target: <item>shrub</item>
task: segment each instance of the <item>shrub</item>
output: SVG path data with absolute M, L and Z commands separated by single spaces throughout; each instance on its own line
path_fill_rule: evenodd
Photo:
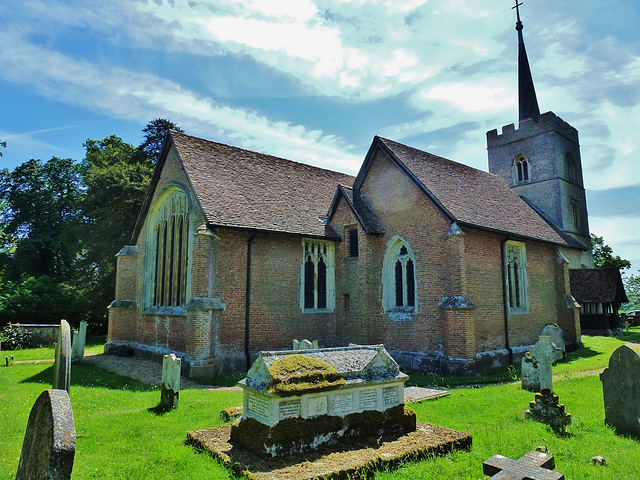
M 8 325 L 0 331 L 0 342 L 9 350 L 19 350 L 27 348 L 30 346 L 31 338 L 31 333 L 22 328 L 17 325 Z

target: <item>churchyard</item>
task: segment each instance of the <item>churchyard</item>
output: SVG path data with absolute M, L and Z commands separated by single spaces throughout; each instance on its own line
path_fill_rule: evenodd
M 411 405 L 420 421 L 473 434 L 473 447 L 469 450 L 400 465 L 395 468 L 375 472 L 375 479 L 485 479 L 482 463 L 497 454 L 516 460 L 537 447 L 544 447 L 555 459 L 555 471 L 560 472 L 568 479 L 615 479 L 640 477 L 639 440 L 619 435 L 604 423 L 603 387 L 598 372 L 607 366 L 612 353 L 625 342 L 640 343 L 640 328 L 636 327 L 618 338 L 583 337 L 585 348 L 567 355 L 567 360 L 553 365 L 553 389 L 573 418 L 565 433 L 556 433 L 545 425 L 525 418 L 524 412 L 534 397 L 533 393 L 522 389 L 519 380 L 519 368 L 501 371 L 486 377 L 445 378 L 433 375 L 411 375 L 406 385 L 440 386 L 449 390 L 450 396 L 437 400 Z M 242 404 L 242 391 L 194 389 L 181 389 L 178 407 L 168 410 L 160 409 L 160 381 L 155 387 L 102 369 L 86 360 L 86 356 L 101 351 L 101 344 L 88 344 L 84 361 L 72 362 L 70 396 L 75 419 L 76 451 L 72 479 L 191 479 L 235 478 L 215 460 L 185 444 L 188 431 L 224 425 L 219 413 L 224 409 Z M 5 367 L 5 356 L 14 355 L 15 362 L 53 359 L 54 349 L 2 351 L 0 374 L 0 478 L 15 478 L 30 410 L 43 390 L 51 388 L 54 366 L 50 363 L 17 364 Z M 591 459 L 597 456 L 605 457 L 607 466 L 593 466 Z M 233 384 L 238 378 L 220 378 L 220 383 Z

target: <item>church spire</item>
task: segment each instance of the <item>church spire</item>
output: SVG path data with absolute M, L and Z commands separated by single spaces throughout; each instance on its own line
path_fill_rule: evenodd
M 520 19 L 519 10 L 520 3 L 516 0 L 516 5 L 511 7 L 516 9 L 517 16 L 516 29 L 518 33 L 518 86 L 519 108 L 519 122 L 528 119 L 532 119 L 536 122 L 540 113 L 532 77 L 522 33 L 523 25 Z

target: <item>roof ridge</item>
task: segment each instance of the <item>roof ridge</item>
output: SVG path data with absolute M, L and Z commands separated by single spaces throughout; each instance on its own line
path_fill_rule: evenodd
M 245 152 L 262 157 L 268 157 L 275 160 L 316 170 L 342 175 L 346 175 L 355 178 L 352 174 L 348 173 L 321 167 L 275 155 L 232 145 L 197 136 L 171 130 L 170 133 L 174 136 L 179 136 L 188 137 L 203 142 L 220 146 L 226 148 Z

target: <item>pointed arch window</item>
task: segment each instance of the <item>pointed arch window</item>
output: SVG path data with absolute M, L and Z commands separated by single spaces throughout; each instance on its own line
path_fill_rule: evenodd
M 385 255 L 383 270 L 383 298 L 385 311 L 401 310 L 411 312 L 416 310 L 415 260 L 408 243 L 400 238 L 396 238 L 390 244 Z
M 522 242 L 506 242 L 505 249 L 505 275 L 507 290 L 507 299 L 510 313 L 528 313 L 528 308 L 527 277 L 526 270 L 526 255 L 525 246 Z
M 149 307 L 184 307 L 187 302 L 187 274 L 190 224 L 188 202 L 187 196 L 181 189 L 173 188 L 160 197 L 155 210 L 149 217 L 149 226 L 152 232 L 146 247 L 149 257 L 149 265 L 153 270 L 145 274 L 147 280 L 146 297 Z
M 565 159 L 566 169 L 566 178 L 571 182 L 576 182 L 576 168 L 574 159 L 571 153 L 567 152 Z
M 514 164 L 516 170 L 516 174 L 517 182 L 524 182 L 529 181 L 529 163 L 526 157 L 522 156 L 518 156 L 515 161 Z
M 335 283 L 334 274 L 335 270 L 334 257 L 334 243 L 317 240 L 309 240 L 305 239 L 303 242 L 303 264 L 301 274 L 302 279 L 301 286 L 301 308 L 305 311 L 322 311 L 333 310 L 335 305 Z

